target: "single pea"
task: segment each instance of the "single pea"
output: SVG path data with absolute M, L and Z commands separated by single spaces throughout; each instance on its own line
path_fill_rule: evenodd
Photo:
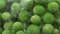
M 34 24 L 40 24 L 41 22 L 41 17 L 37 15 L 33 15 L 31 18 L 31 22 Z
M 48 12 L 44 14 L 46 15 L 43 16 L 43 19 L 44 23 L 50 23 L 50 24 L 54 22 L 54 15 Z
M 59 4 L 56 2 L 51 2 L 48 4 L 48 8 L 49 12 L 54 13 L 58 11 L 59 9 Z
M 14 18 L 15 17 L 16 17 L 19 12 L 21 9 L 20 8 L 20 4 L 16 2 L 14 2 L 11 6 L 11 12 Z
M 27 34 L 40 34 L 40 30 L 39 26 L 35 25 L 29 25 L 27 29 Z
M 18 15 L 18 19 L 22 21 L 22 22 L 26 22 L 30 19 L 30 15 L 29 12 L 28 12 L 24 10 L 25 11 L 21 11 Z
M 54 27 L 50 24 L 45 24 L 42 29 L 42 32 L 45 34 L 52 34 L 54 30 Z
M 18 31 L 22 29 L 23 29 L 23 24 L 20 22 L 15 22 L 12 27 L 12 28 L 14 31 Z
M 4 34 L 11 34 L 13 33 L 9 30 L 5 30 L 1 33 Z
M 26 34 L 22 31 L 17 31 L 16 34 Z
M 11 30 L 12 28 L 13 22 L 9 21 L 10 22 L 5 22 L 3 26 L 4 29 L 7 30 Z
M 45 12 L 45 8 L 44 7 L 40 5 L 36 5 L 35 7 L 34 5 L 33 12 L 35 14 L 41 16 L 43 16 Z
M 11 10 L 14 10 L 19 11 L 20 9 L 20 4 L 16 2 L 14 2 L 11 6 Z
M 20 4 L 22 5 L 22 9 L 23 7 L 26 11 L 27 10 L 31 9 L 34 5 L 34 0 L 21 0 L 21 3 Z
M 1 16 L 3 20 L 10 20 L 11 16 L 12 15 L 8 12 L 3 12 Z

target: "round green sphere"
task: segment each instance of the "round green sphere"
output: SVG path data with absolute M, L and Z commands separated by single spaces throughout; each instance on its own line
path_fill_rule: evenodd
M 59 4 L 56 2 L 50 2 L 48 5 L 48 11 L 52 13 L 54 13 L 59 10 Z
M 1 33 L 4 34 L 11 34 L 13 33 L 9 30 L 5 30 Z
M 44 23 L 53 23 L 54 21 L 54 15 L 48 12 L 44 14 L 46 15 L 43 16 L 43 19 Z
M 18 31 L 22 29 L 23 28 L 23 24 L 20 22 L 15 22 L 12 27 L 12 28 L 14 31 Z
M 16 2 L 14 2 L 11 6 L 11 10 L 14 10 L 19 11 L 20 9 L 20 4 Z
M 1 16 L 3 20 L 10 20 L 11 16 L 12 15 L 8 12 L 3 12 Z
M 54 29 L 54 30 L 53 34 L 59 34 L 59 30 L 58 29 Z
M 13 22 L 8 21 L 10 22 L 5 22 L 3 26 L 4 29 L 7 30 L 11 30 L 12 28 Z
M 16 34 L 26 34 L 22 31 L 17 31 Z
M 40 34 L 40 30 L 39 26 L 35 25 L 30 25 L 27 29 L 27 34 Z
M 20 10 L 20 4 L 16 2 L 14 2 L 11 6 L 11 12 L 14 18 L 15 17 L 16 17 Z
M 30 14 L 26 11 L 21 11 L 18 15 L 18 19 L 22 21 L 23 22 L 25 22 L 29 20 L 30 18 Z
M 34 24 L 40 24 L 41 22 L 41 17 L 40 17 L 37 15 L 33 15 L 31 18 L 31 22 Z
M 36 5 L 35 7 L 34 5 L 33 12 L 35 14 L 41 16 L 43 16 L 45 12 L 45 8 L 44 7 L 40 5 Z
M 42 32 L 45 34 L 52 34 L 54 30 L 54 27 L 50 24 L 45 24 L 42 29 Z
M 0 0 L 0 10 L 4 9 L 6 5 L 6 2 L 4 0 Z
M 21 3 L 20 3 L 23 9 L 24 8 L 26 10 L 27 10 L 31 9 L 34 5 L 34 0 L 21 0 Z

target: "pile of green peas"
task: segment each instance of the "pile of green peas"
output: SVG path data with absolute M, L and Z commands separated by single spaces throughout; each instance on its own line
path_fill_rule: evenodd
M 60 34 L 60 0 L 0 0 L 0 34 Z

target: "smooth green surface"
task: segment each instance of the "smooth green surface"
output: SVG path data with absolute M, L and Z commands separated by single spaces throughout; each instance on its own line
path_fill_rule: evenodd
M 17 31 L 16 34 L 26 34 L 22 31 Z
M 31 22 L 34 24 L 40 24 L 41 22 L 41 17 L 40 17 L 37 15 L 33 15 L 31 18 Z
M 25 11 L 21 11 L 18 15 L 18 19 L 22 21 L 23 22 L 25 22 L 29 20 L 30 16 L 29 12 L 28 12 L 24 10 Z
M 54 13 L 58 11 L 59 9 L 59 4 L 56 2 L 50 2 L 48 5 L 48 11 L 51 11 L 49 12 Z
M 15 22 L 12 27 L 12 28 L 14 31 L 18 31 L 22 29 L 23 28 L 23 24 L 20 22 Z
M 1 33 L 4 34 L 11 34 L 13 33 L 9 30 L 5 30 Z
M 30 25 L 27 29 L 27 34 L 40 34 L 40 31 L 39 26 L 35 25 Z
M 24 8 L 26 10 L 28 10 L 32 8 L 34 4 L 34 0 L 21 0 L 21 3 L 19 3 L 23 6 L 21 7 Z
M 45 24 L 42 29 L 42 32 L 45 34 L 52 34 L 54 30 L 54 27 L 50 24 Z
M 6 2 L 4 0 L 0 0 L 0 10 L 4 9 L 6 6 Z
M 44 14 L 46 15 L 43 16 L 43 22 L 45 23 L 49 23 L 50 24 L 54 22 L 54 15 L 48 12 Z
M 43 16 L 45 12 L 45 8 L 44 7 L 40 5 L 36 5 L 35 7 L 34 5 L 33 12 L 35 14 L 41 16 Z
M 3 26 L 5 30 L 11 30 L 12 28 L 13 22 L 9 21 L 11 22 L 5 22 Z
M 5 20 L 9 20 L 11 18 L 11 14 L 8 12 L 3 12 L 1 16 L 1 18 Z

